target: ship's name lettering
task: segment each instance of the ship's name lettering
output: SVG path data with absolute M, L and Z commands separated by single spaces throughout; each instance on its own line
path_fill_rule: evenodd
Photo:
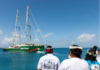
M 19 48 L 22 49 L 30 49 L 28 48 Z

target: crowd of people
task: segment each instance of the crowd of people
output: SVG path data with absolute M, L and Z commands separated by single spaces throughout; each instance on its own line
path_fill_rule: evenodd
M 82 59 L 81 57 L 82 53 L 82 49 L 84 48 L 77 46 L 79 45 L 73 45 L 68 48 L 70 49 L 69 56 L 68 55 L 69 59 L 65 59 L 65 60 L 61 62 L 61 65 L 59 59 L 58 57 L 57 59 L 57 57 L 53 55 L 53 50 L 52 46 L 47 46 L 45 52 L 46 55 L 42 56 L 39 61 L 37 66 L 37 70 L 100 70 L 100 47 L 98 50 L 97 46 L 95 46 L 92 48 L 87 50 L 86 53 L 85 59 Z

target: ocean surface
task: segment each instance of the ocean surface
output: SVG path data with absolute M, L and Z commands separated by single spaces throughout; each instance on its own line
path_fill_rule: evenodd
M 44 55 L 46 54 L 44 53 L 40 53 L 26 52 L 13 52 L 3 51 L 1 47 L 0 50 L 0 70 L 37 70 L 37 65 L 40 57 Z M 69 48 L 54 48 L 54 55 L 58 57 L 61 63 L 64 59 L 67 59 L 69 54 Z M 83 60 L 85 58 L 86 50 L 90 48 L 83 48 L 83 52 L 82 56 Z

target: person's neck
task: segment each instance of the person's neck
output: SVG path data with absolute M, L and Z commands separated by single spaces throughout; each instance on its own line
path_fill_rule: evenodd
M 47 55 L 50 54 L 54 54 L 52 53 L 47 53 Z
M 79 57 L 74 56 L 71 56 L 71 58 L 77 58 Z

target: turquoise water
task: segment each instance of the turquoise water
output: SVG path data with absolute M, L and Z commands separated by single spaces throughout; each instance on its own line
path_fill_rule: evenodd
M 44 53 L 39 53 L 25 52 L 13 52 L 3 51 L 1 47 L 0 50 L 0 70 L 37 70 L 37 65 L 40 57 L 44 55 L 46 54 Z M 69 54 L 69 49 L 67 48 L 54 48 L 54 55 L 58 57 L 61 63 L 64 59 L 67 59 Z M 83 51 L 82 58 L 85 58 L 85 56 L 87 48 L 84 48 Z

